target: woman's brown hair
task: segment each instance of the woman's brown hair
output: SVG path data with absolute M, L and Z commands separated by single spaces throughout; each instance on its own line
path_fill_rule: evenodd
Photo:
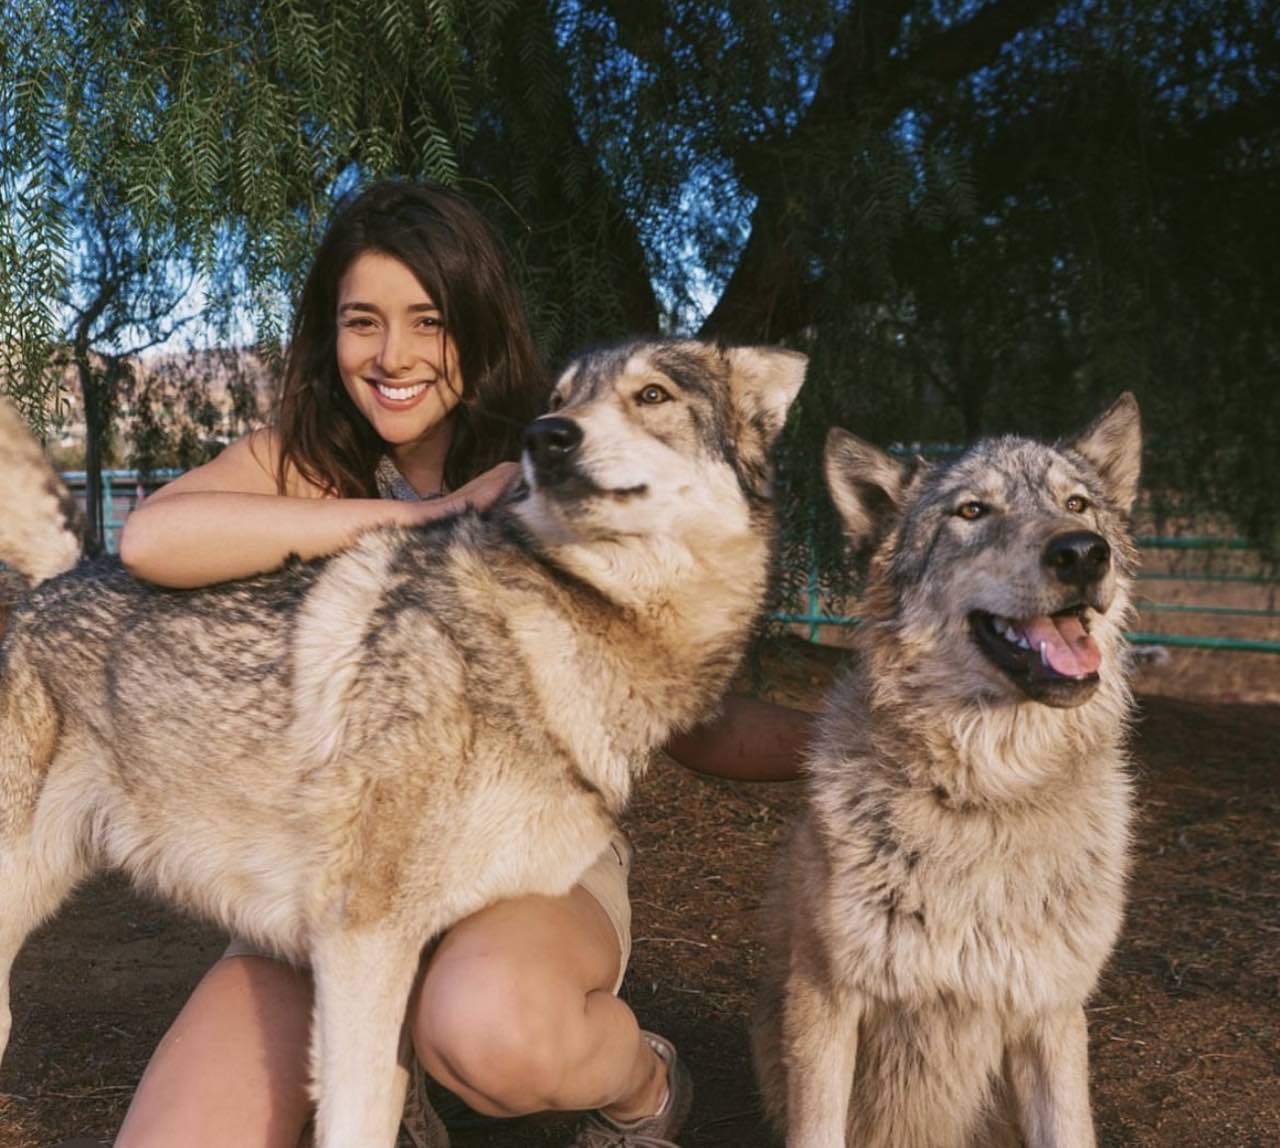
M 279 408 L 280 456 L 276 482 L 283 494 L 291 467 L 308 481 L 344 497 L 377 497 L 373 471 L 387 447 L 352 402 L 337 371 L 336 350 L 338 284 L 352 261 L 365 252 L 386 253 L 407 265 L 438 308 L 456 347 L 463 394 L 456 409 L 444 469 L 445 487 L 454 490 L 501 461 L 518 458 L 524 424 L 544 411 L 549 385 L 533 345 L 521 300 L 499 243 L 478 211 L 455 193 L 436 185 L 389 180 L 376 183 L 337 209 L 316 252 L 295 313 Z

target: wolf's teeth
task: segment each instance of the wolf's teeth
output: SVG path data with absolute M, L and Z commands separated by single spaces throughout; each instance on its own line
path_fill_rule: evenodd
M 1012 619 L 999 615 L 991 614 L 991 623 L 993 630 L 1006 641 L 1023 649 L 1031 649 L 1025 636 Z

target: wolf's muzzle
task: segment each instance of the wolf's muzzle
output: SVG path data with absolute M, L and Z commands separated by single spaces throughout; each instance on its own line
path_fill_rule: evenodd
M 1043 553 L 1043 563 L 1062 583 L 1083 589 L 1087 586 L 1100 580 L 1109 571 L 1111 560 L 1111 548 L 1103 536 L 1091 531 L 1073 531 L 1058 535 L 1050 540 Z
M 524 433 L 523 446 L 533 463 L 539 482 L 552 483 L 576 473 L 575 456 L 583 440 L 583 431 L 577 422 L 569 419 L 553 417 L 542 417 L 529 424 Z

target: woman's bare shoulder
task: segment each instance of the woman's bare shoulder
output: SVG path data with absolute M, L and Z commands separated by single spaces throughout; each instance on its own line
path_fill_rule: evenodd
M 264 427 L 250 432 L 229 444 L 214 459 L 185 473 L 156 492 L 152 497 L 162 497 L 170 494 L 219 491 L 243 493 L 281 494 L 297 497 L 325 498 L 325 490 L 306 480 L 291 464 L 285 468 L 285 489 L 281 493 L 278 482 L 281 442 L 279 431 L 274 427 Z

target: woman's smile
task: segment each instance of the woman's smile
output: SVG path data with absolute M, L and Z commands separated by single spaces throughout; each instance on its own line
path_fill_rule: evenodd
M 406 410 L 413 406 L 426 392 L 429 386 L 433 385 L 436 380 L 412 383 L 400 382 L 391 382 L 375 379 L 365 380 L 372 386 L 383 406 L 392 410 Z

